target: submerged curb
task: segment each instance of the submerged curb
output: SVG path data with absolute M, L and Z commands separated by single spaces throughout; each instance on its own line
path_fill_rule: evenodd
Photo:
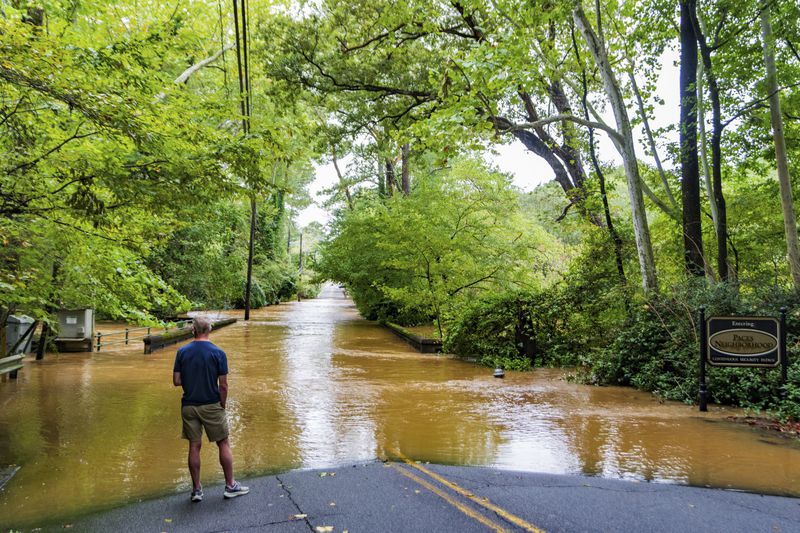
M 384 325 L 418 351 L 422 353 L 440 353 L 443 351 L 441 339 L 428 338 L 414 333 L 406 329 L 401 326 L 391 322 L 385 322 Z

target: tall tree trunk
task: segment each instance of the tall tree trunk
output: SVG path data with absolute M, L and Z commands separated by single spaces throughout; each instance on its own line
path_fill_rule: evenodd
M 716 75 L 712 69 L 711 49 L 708 44 L 705 35 L 701 29 L 695 6 L 695 10 L 690 13 L 702 60 L 712 106 L 712 134 L 711 138 L 713 198 L 717 211 L 717 258 L 719 279 L 724 282 L 729 280 L 729 272 L 727 242 L 728 238 L 726 205 L 722 189 L 721 142 L 723 126 L 721 119 L 721 105 Z
M 593 30 L 580 3 L 573 10 L 573 20 L 583 36 L 594 59 L 603 80 L 606 93 L 613 110 L 618 130 L 622 138 L 621 153 L 626 174 L 631 207 L 633 227 L 642 278 L 642 282 L 645 292 L 657 292 L 658 285 L 654 259 L 642 191 L 630 121 L 620 88 L 609 62 L 605 48 Z
M 684 258 L 686 269 L 692 275 L 700 277 L 705 275 L 703 255 L 698 156 L 697 139 L 697 95 L 696 91 L 697 63 L 697 41 L 691 15 L 695 8 L 695 0 L 681 0 L 680 5 L 680 93 L 681 97 L 680 112 L 680 160 L 681 158 Z
M 794 290 L 800 292 L 800 247 L 798 243 L 797 224 L 793 204 L 791 182 L 789 172 L 781 112 L 780 99 L 774 53 L 774 40 L 770 21 L 769 6 L 762 11 L 761 20 L 764 55 L 767 74 L 767 90 L 769 95 L 770 111 L 776 157 L 778 177 L 779 181 L 789 264 Z
M 637 101 L 637 105 L 649 146 L 665 192 L 670 206 L 673 210 L 677 210 L 677 203 L 670 186 L 658 152 L 654 136 L 650 127 L 649 121 L 642 96 L 635 77 L 633 64 L 629 73 L 629 77 L 633 91 Z
M 699 60 L 696 79 L 697 83 L 697 99 L 700 158 L 702 162 L 703 175 L 715 233 L 718 226 L 718 215 L 715 200 L 714 202 L 712 179 L 708 157 L 707 136 L 705 126 L 704 76 L 703 62 Z
M 353 210 L 354 207 L 352 198 L 351 193 L 343 176 L 338 165 L 338 159 L 337 161 L 336 151 L 334 150 L 332 154 L 332 161 L 339 181 L 339 185 L 345 194 L 349 210 Z
M 605 176 L 597 158 L 594 135 L 594 128 L 588 127 L 589 152 L 592 164 L 598 178 L 606 225 L 614 250 L 616 266 L 621 285 L 627 286 L 627 279 L 624 268 L 623 247 L 623 242 L 613 223 L 606 188 Z M 585 119 L 590 120 L 588 97 L 588 86 L 586 68 L 582 66 L 581 71 L 582 90 L 581 101 Z M 575 36 L 574 29 L 572 35 L 573 47 L 578 63 L 583 64 Z M 629 307 L 629 301 L 627 297 L 625 303 L 627 310 Z
M 386 195 L 389 197 L 393 196 L 393 192 L 396 181 L 395 174 L 395 170 L 393 162 L 388 158 L 386 158 L 385 161 Z
M 402 144 L 402 155 L 401 178 L 402 190 L 404 195 L 408 196 L 410 193 L 410 176 L 409 172 L 410 160 L 410 147 L 409 143 Z

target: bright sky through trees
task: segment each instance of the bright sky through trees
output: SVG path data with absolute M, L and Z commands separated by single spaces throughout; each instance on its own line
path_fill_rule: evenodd
M 533 154 L 517 141 L 511 142 L 493 147 L 496 154 L 487 154 L 486 159 L 501 170 L 512 174 L 514 185 L 529 193 L 534 188 L 553 179 L 553 171 L 545 161 Z M 667 127 L 673 122 L 679 112 L 677 50 L 667 50 L 660 63 L 661 69 L 658 81 L 658 94 L 664 101 L 664 106 L 655 106 L 655 116 L 651 123 L 651 127 L 657 129 Z M 316 176 L 309 189 L 313 203 L 298 213 L 297 220 L 298 227 L 304 227 L 311 222 L 328 223 L 331 214 L 321 206 L 327 198 L 321 191 L 336 185 L 337 179 L 333 165 L 329 163 L 324 165 L 317 165 L 315 169 Z M 621 165 L 621 157 L 606 135 L 598 135 L 598 144 L 601 160 L 606 164 Z M 645 140 L 641 126 L 636 127 L 638 147 L 637 153 L 645 161 L 651 161 L 642 144 Z M 668 131 L 663 136 L 671 142 L 677 141 L 677 131 Z M 660 154 L 667 167 L 675 167 L 677 162 L 666 158 L 663 150 Z M 613 121 L 613 115 L 608 108 L 603 114 L 605 121 Z

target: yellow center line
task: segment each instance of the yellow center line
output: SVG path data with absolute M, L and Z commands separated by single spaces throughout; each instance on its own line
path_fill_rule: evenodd
M 443 491 L 430 483 L 411 472 L 406 470 L 399 465 L 391 462 L 390 466 L 414 481 L 442 498 L 460 511 L 493 530 L 499 533 L 504 533 L 508 531 L 501 526 L 493 522 L 489 519 L 459 502 Z
M 476 496 L 471 492 L 423 467 L 405 456 L 398 450 L 389 450 L 393 453 L 408 465 L 422 472 L 461 495 L 469 499 L 475 503 L 493 511 L 508 521 L 531 533 L 545 533 L 543 530 L 517 516 L 512 514 L 493 504 L 486 498 L 480 498 Z

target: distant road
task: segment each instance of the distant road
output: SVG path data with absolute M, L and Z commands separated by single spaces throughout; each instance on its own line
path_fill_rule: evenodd
M 223 500 L 221 486 L 205 487 L 205 500 L 192 505 L 188 493 L 138 503 L 64 524 L 56 524 L 42 530 L 62 531 L 66 524 L 70 531 L 193 532 L 244 531 L 337 533 L 527 531 L 569 532 L 674 532 L 767 533 L 800 531 L 800 499 L 664 484 L 634 482 L 588 477 L 512 472 L 488 468 L 440 466 L 403 461 L 391 463 L 374 462 L 326 470 L 297 471 L 247 480 L 251 494 L 231 500 Z
M 319 299 L 345 299 L 347 298 L 344 292 L 344 290 L 337 285 L 330 283 L 324 283 L 319 294 L 317 297 Z

